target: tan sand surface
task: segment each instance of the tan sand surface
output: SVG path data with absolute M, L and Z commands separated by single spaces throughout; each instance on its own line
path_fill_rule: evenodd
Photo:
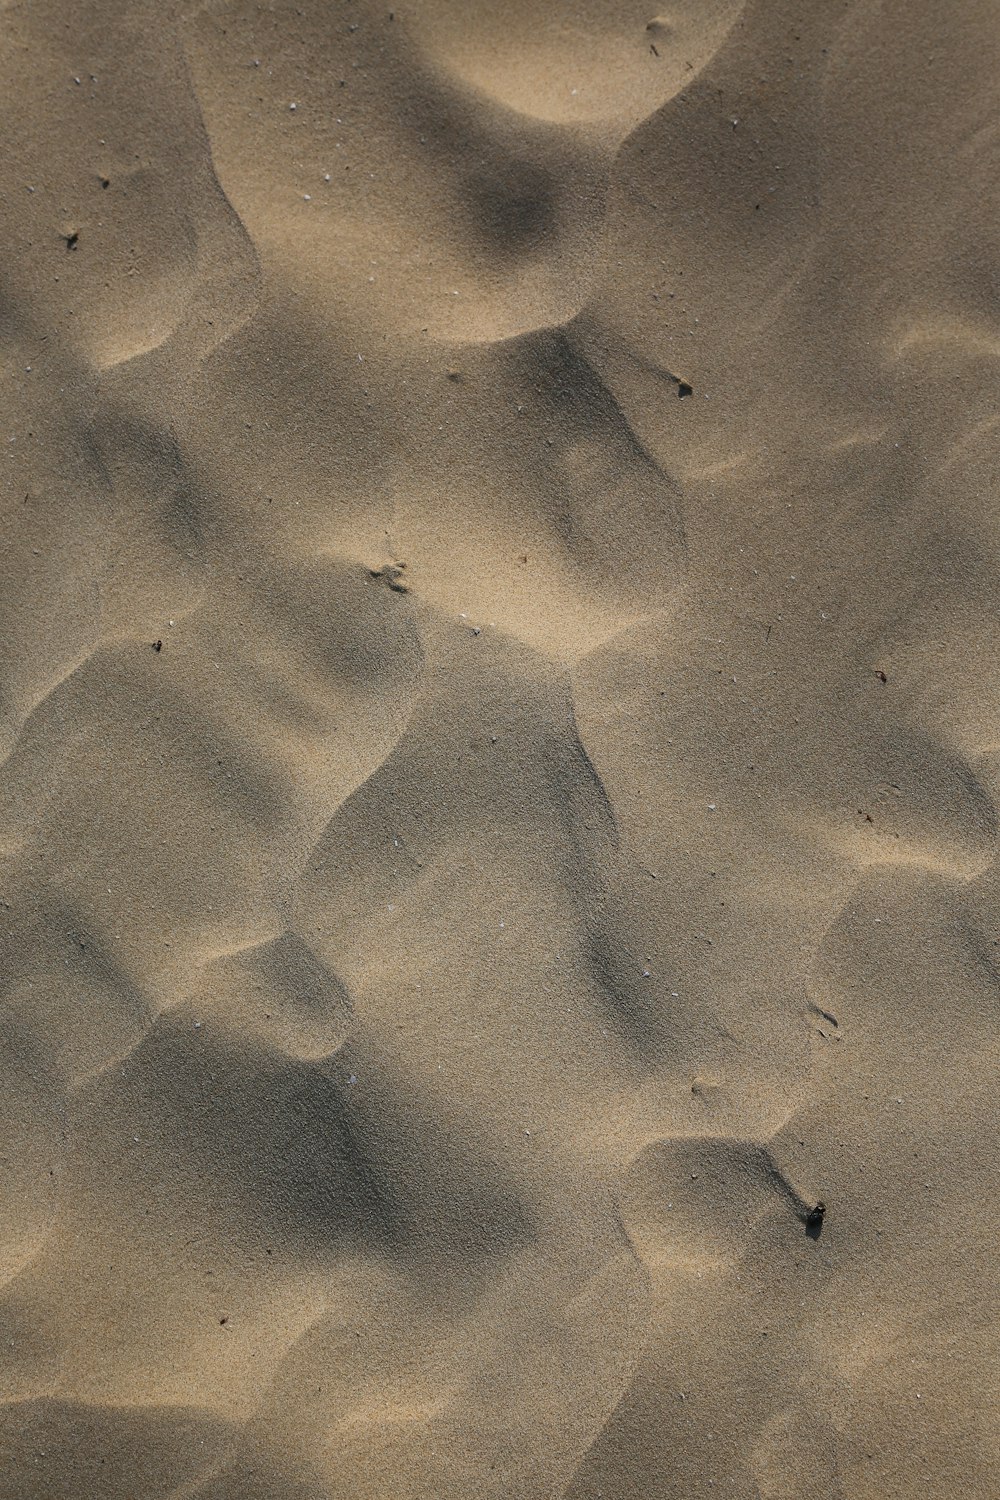
M 985 0 L 678 0 L 660 12 L 626 0 L 34 0 L 0 3 L 0 340 L 3 542 L 0 600 L 0 1500 L 992 1500 L 1000 1492 L 998 1083 L 1000 702 L 1000 5 Z

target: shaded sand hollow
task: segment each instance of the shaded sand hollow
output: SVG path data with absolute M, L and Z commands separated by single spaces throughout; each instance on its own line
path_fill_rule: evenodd
M 1000 980 L 1000 523 L 997 432 L 1000 12 L 994 0 L 679 0 L 658 15 L 632 0 L 274 0 L 3 0 L 0 16 L 3 583 L 0 592 L 0 1498 L 33 1500 L 985 1500 L 998 1494 L 997 999 Z

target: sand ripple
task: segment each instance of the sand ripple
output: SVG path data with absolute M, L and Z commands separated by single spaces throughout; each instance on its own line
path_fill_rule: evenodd
M 778 3 L 511 5 L 147 4 L 5 6 L 1 49 L 9 131 L 0 320 L 6 400 L 0 769 L 2 1137 L 0 1489 L 23 1500 L 358 1500 L 358 1496 L 799 1500 L 988 1495 L 998 1455 L 988 1375 L 997 1062 L 997 646 L 994 13 L 970 3 L 952 25 L 931 5 Z

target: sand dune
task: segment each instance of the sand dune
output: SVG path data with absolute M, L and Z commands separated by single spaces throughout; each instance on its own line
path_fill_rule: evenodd
M 1000 1469 L 995 1258 L 1000 670 L 996 414 L 997 8 L 989 2 L 683 0 L 658 14 L 628 1 L 369 4 L 10 0 L 0 8 L 6 173 L 0 203 L 6 543 L 0 610 L 1 1047 L 0 1494 L 15 1500 L 695 1499 L 721 1493 L 753 1500 L 988 1500 Z

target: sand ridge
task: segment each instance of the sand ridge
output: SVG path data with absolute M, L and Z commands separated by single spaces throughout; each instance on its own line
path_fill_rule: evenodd
M 6 420 L 0 821 L 4 1204 L 0 1249 L 0 1493 L 26 1500 L 524 1496 L 524 1500 L 988 1496 L 998 1463 L 995 1260 L 997 714 L 995 451 L 996 7 L 867 0 L 684 0 L 657 15 L 630 3 L 169 3 L 4 5 L 6 136 L 0 324 Z

